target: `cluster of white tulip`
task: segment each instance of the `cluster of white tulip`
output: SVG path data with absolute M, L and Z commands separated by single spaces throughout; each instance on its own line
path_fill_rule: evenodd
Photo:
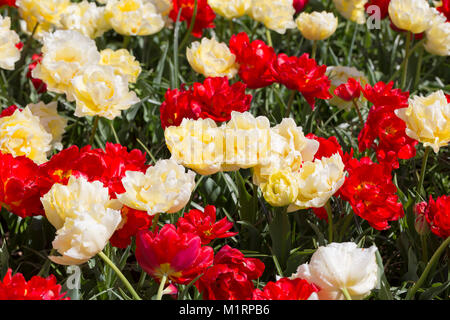
M 107 0 L 98 2 L 106 6 L 98 6 L 96 3 L 85 0 L 77 3 L 73 3 L 69 0 L 17 0 L 16 4 L 19 8 L 19 12 L 23 21 L 24 30 L 30 33 L 34 31 L 34 37 L 38 39 L 42 39 L 45 33 L 62 29 L 78 31 L 84 35 L 93 39 L 102 35 L 107 31 L 111 29 L 122 35 L 131 36 L 138 36 L 150 35 L 159 32 L 166 24 L 168 19 L 167 17 L 172 7 L 172 2 L 169 0 Z
M 59 30 L 44 36 L 42 49 L 43 59 L 32 72 L 33 77 L 43 80 L 47 85 L 47 90 L 59 93 L 65 93 L 69 101 L 76 100 L 76 108 L 75 115 L 80 117 L 85 116 L 101 116 L 109 119 L 113 119 L 120 115 L 121 110 L 126 110 L 139 101 L 135 93 L 129 90 L 129 81 L 135 80 L 140 71 L 140 65 L 127 50 L 121 50 L 114 52 L 107 50 L 99 52 L 94 41 L 75 30 Z
M 9 17 L 4 18 L 0 15 L 0 40 L 1 38 L 0 47 L 0 68 L 8 70 L 14 70 L 15 63 L 20 59 L 20 50 L 16 46 L 20 41 L 19 37 L 15 31 L 11 30 L 11 21 Z
M 318 151 L 319 143 L 315 140 L 306 138 L 303 133 L 302 128 L 297 126 L 293 120 L 289 118 L 283 119 L 279 125 L 271 127 L 268 118 L 261 116 L 256 118 L 249 112 L 242 113 L 232 112 L 230 121 L 219 127 L 212 119 L 202 119 L 196 120 L 184 119 L 180 125 L 166 128 L 165 133 L 166 143 L 172 155 L 172 159 L 185 166 L 194 170 L 200 174 L 207 175 L 216 173 L 220 171 L 234 171 L 249 168 L 253 169 L 253 182 L 261 187 L 266 200 L 273 206 L 286 206 L 290 204 L 289 211 L 312 207 L 322 207 L 326 202 L 342 185 L 345 179 L 344 165 L 339 154 L 319 160 L 314 160 L 314 154 Z
M 391 0 L 388 8 L 390 17 L 394 25 L 401 29 L 415 34 L 419 34 L 425 31 L 425 36 L 426 40 L 424 46 L 427 51 L 432 54 L 442 56 L 450 56 L 450 25 L 445 16 L 429 5 L 428 1 L 424 0 Z
M 117 195 L 117 199 L 111 199 L 107 188 L 99 181 L 88 182 L 84 177 L 71 176 L 67 185 L 55 184 L 41 199 L 46 216 L 51 224 L 57 229 L 56 236 L 52 244 L 61 256 L 51 256 L 50 259 L 56 263 L 67 265 L 82 264 L 103 250 L 110 238 L 121 223 L 122 218 L 121 211 L 123 204 L 138 210 L 146 211 L 152 215 L 165 212 L 170 213 L 177 212 L 185 206 L 189 200 L 195 184 L 195 174 L 191 171 L 185 172 L 184 167 L 171 160 L 160 160 L 154 166 L 149 168 L 145 174 L 141 172 L 127 171 L 122 181 L 126 191 Z

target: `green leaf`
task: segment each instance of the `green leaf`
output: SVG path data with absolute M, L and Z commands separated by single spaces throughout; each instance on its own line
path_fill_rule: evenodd
M 379 297 L 380 299 L 385 300 L 393 300 L 393 298 L 392 294 L 390 290 L 390 286 L 385 275 L 383 262 L 380 254 L 378 250 L 376 252 L 376 259 L 378 267 L 378 283 L 380 284 Z
M 450 280 L 443 284 L 441 283 L 434 283 L 431 288 L 430 288 L 426 290 L 420 295 L 419 300 L 431 300 L 438 295 L 448 288 L 450 285 Z
M 291 233 L 291 228 L 289 219 L 288 214 L 285 207 L 277 210 L 272 221 L 269 226 L 269 231 L 272 241 L 272 247 L 273 251 L 276 256 L 281 267 L 284 269 L 286 268 L 287 262 L 289 256 L 291 245 L 290 237 Z
M 7 271 L 9 267 L 9 253 L 6 245 L 6 241 L 2 241 L 2 245 L 0 249 L 0 279 L 4 279 L 3 278 Z

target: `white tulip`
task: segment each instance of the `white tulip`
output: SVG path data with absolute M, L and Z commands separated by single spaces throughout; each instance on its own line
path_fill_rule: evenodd
M 366 249 L 362 248 L 358 248 L 356 244 L 352 242 L 345 243 L 332 243 L 325 247 L 319 247 L 312 257 L 309 264 L 304 264 L 299 266 L 296 274 L 291 275 L 291 279 L 297 278 L 301 278 L 320 287 L 318 294 L 320 300 L 345 300 L 344 293 L 345 289 L 353 300 L 360 300 L 369 295 L 372 290 L 378 286 L 378 268 L 375 254 L 377 250 L 376 245 Z
M 84 263 L 98 253 L 104 248 L 121 221 L 121 215 L 120 210 L 122 206 L 118 200 L 110 200 L 108 189 L 99 181 L 89 182 L 83 177 L 78 178 L 71 176 L 67 185 L 54 184 L 48 193 L 43 196 L 41 200 L 45 210 L 46 216 L 51 224 L 57 229 L 56 236 L 52 243 L 54 248 L 62 255 L 49 257 L 53 262 L 64 265 L 76 265 Z

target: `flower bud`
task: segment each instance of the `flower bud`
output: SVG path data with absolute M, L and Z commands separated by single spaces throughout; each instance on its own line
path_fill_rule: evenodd
M 298 195 L 298 189 L 297 180 L 294 174 L 288 170 L 281 170 L 274 173 L 269 177 L 268 182 L 261 184 L 261 188 L 264 197 L 267 202 L 271 205 L 275 207 L 281 207 L 286 206 L 294 202 Z

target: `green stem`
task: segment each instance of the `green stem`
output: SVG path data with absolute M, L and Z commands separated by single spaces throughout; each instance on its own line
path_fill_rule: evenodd
M 287 109 L 285 117 L 289 117 L 289 116 L 291 112 L 292 106 L 294 102 L 295 98 L 296 91 L 294 90 L 292 90 L 290 95 L 287 107 Z
M 417 194 L 416 203 L 418 199 L 418 198 L 422 192 L 422 190 L 425 174 L 426 170 L 427 162 L 431 149 L 431 147 L 427 146 L 429 147 L 426 147 L 424 155 L 422 161 L 421 175 L 420 176 L 417 188 Z
M 351 211 L 346 217 L 344 221 L 344 223 L 341 229 L 341 232 L 339 238 L 339 242 L 341 242 L 343 237 L 345 236 L 345 232 L 346 232 L 348 227 L 353 219 L 353 214 Z
M 329 201 L 328 201 L 325 206 L 328 216 L 328 233 L 329 243 L 332 243 L 333 241 L 333 222 L 332 211 L 331 206 Z
M 145 145 L 138 137 L 136 140 L 144 149 L 148 154 L 152 160 L 154 164 L 155 163 L 157 162 L 156 160 L 150 151 Z
M 142 271 L 141 274 L 140 278 L 138 282 L 138 289 L 142 288 L 144 284 L 146 277 L 147 273 L 144 271 Z
M 116 132 L 113 124 L 113 120 L 110 120 L 109 123 L 114 136 L 115 140 L 117 144 L 120 144 L 120 141 Z
M 98 254 L 110 267 L 117 275 L 121 280 L 122 282 L 127 288 L 135 300 L 142 300 L 138 294 L 136 292 L 132 286 L 123 274 L 111 260 L 101 251 Z
M 314 59 L 315 59 L 317 50 L 317 46 L 318 42 L 317 40 L 313 40 L 312 49 L 311 58 Z
M 361 124 L 363 128 L 365 123 L 360 110 L 358 103 L 357 104 L 356 99 L 354 99 L 352 100 L 353 104 L 354 105 L 358 115 L 359 119 L 361 123 Z
M 92 145 L 94 141 L 95 136 L 98 125 L 99 120 L 99 116 L 95 116 L 90 138 L 89 141 L 89 145 Z
M 348 300 L 352 300 L 352 299 L 349 293 L 348 292 L 347 288 L 341 288 L 341 290 L 344 295 L 347 301 Z
M 269 46 L 272 47 L 273 47 L 273 44 L 271 36 L 270 29 L 267 29 L 266 27 L 266 35 L 268 43 Z
M 406 37 L 405 52 L 405 56 L 402 67 L 402 73 L 401 88 L 405 90 L 407 75 L 408 63 L 409 59 L 409 55 L 411 43 L 411 36 L 412 36 L 411 32 L 407 32 Z
M 128 49 L 128 48 L 130 41 L 131 37 L 129 36 L 125 36 L 127 35 L 123 36 L 123 41 L 122 46 L 124 49 Z
M 167 275 L 164 275 L 161 280 L 159 288 L 157 293 L 156 300 L 161 300 L 162 298 L 163 291 L 165 284 L 167 280 Z
M 198 0 L 195 0 L 193 13 L 189 27 L 187 32 L 182 40 L 181 44 L 180 44 L 179 48 L 184 48 L 184 47 L 190 38 L 191 37 L 191 33 L 195 24 L 196 16 L 197 16 L 198 4 Z
M 153 218 L 152 227 L 151 231 L 154 232 L 156 229 L 159 221 L 160 213 L 157 213 Z
M 425 269 L 419 279 L 415 284 L 408 292 L 407 296 L 406 297 L 407 300 L 411 300 L 414 296 L 417 291 L 421 286 L 426 279 L 431 269 L 434 265 L 439 259 L 441 255 L 444 251 L 450 244 L 450 237 L 448 237 L 440 246 L 433 255 L 429 261 Z
M 51 260 L 47 258 L 44 264 L 37 275 L 43 277 L 41 276 L 47 275 L 49 270 L 48 270 L 50 266 L 51 262 Z M 55 254 L 56 253 L 56 249 L 52 248 L 54 249 L 51 249 L 49 256 L 51 256 Z
M 420 80 L 422 64 L 423 60 L 424 50 L 423 46 L 422 46 L 419 52 L 419 59 L 417 65 L 416 75 L 414 83 L 414 88 L 416 89 L 418 85 Z
M 422 247 L 422 260 L 426 263 L 428 260 L 428 256 L 427 239 L 427 235 L 420 235 Z

